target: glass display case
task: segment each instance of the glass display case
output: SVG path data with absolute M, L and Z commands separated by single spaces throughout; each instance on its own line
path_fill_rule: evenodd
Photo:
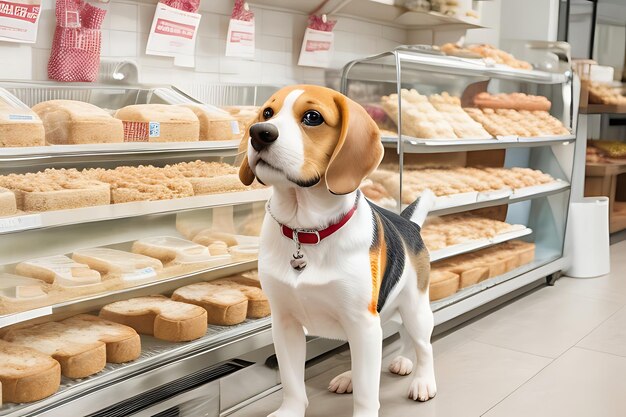
M 435 193 L 436 202 L 422 230 L 422 236 L 430 250 L 432 266 L 431 297 L 436 323 L 441 324 L 515 290 L 553 278 L 566 264 L 563 252 L 572 178 L 578 160 L 576 140 L 579 81 L 571 71 L 566 45 L 529 43 L 531 62 L 520 61 L 529 69 L 514 68 L 475 56 L 449 56 L 429 46 L 401 47 L 389 52 L 348 63 L 342 71 L 341 91 L 365 107 L 379 125 L 386 152 L 380 167 L 367 179 L 362 188 L 367 197 L 398 212 L 415 200 L 427 188 Z M 534 254 L 527 256 L 509 252 L 514 248 L 534 248 Z M 500 259 L 500 263 L 489 263 L 488 257 Z M 517 261 L 505 261 L 516 256 Z

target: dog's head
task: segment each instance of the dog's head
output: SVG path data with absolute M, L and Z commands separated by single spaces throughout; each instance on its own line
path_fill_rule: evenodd
M 376 124 L 361 106 L 338 92 L 327 88 L 308 85 L 299 85 L 281 89 L 262 106 L 257 117 L 245 132 L 240 149 L 246 153 L 239 172 L 241 181 L 248 186 L 256 178 L 264 184 L 297 187 L 312 187 L 324 181 L 329 191 L 335 194 L 347 194 L 357 189 L 363 179 L 377 167 L 383 157 L 383 147 L 380 140 L 380 133 Z

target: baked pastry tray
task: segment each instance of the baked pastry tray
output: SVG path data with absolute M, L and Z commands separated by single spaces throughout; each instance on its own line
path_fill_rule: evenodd
M 470 252 L 489 247 L 501 243 L 528 235 L 532 233 L 532 229 L 519 225 L 512 225 L 518 227 L 515 229 L 507 232 L 501 233 L 490 239 L 484 239 L 474 240 L 455 245 L 450 246 L 430 252 L 430 258 L 431 262 L 442 260 L 450 257 Z
M 134 361 L 123 364 L 115 364 L 107 363 L 103 371 L 90 377 L 79 379 L 62 378 L 60 388 L 57 393 L 43 400 L 31 403 L 21 404 L 4 404 L 0 410 L 0 416 L 7 416 L 36 415 L 37 411 L 44 407 L 49 408 L 56 404 L 68 402 L 79 397 L 85 393 L 98 389 L 104 389 L 114 383 L 147 370 L 183 359 L 209 350 L 228 349 L 230 343 L 250 334 L 270 329 L 271 317 L 253 320 L 249 319 L 242 323 L 232 326 L 220 326 L 210 325 L 205 336 L 194 341 L 177 343 L 163 341 L 150 336 L 141 335 L 141 356 Z M 231 359 L 226 351 L 221 355 L 226 360 Z M 207 362 L 206 367 L 213 365 Z
M 25 213 L 15 216 L 0 218 L 0 235 L 34 229 L 46 228 L 132 217 L 188 210 L 266 201 L 271 195 L 271 188 L 263 188 L 254 190 L 204 195 L 168 200 L 146 201 L 123 203 L 37 213 Z

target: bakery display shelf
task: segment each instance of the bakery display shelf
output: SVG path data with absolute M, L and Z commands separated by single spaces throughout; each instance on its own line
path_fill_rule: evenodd
M 240 141 L 235 139 L 230 141 L 208 141 L 186 142 L 167 142 L 163 143 L 153 142 L 133 142 L 101 144 L 67 145 L 55 145 L 36 147 L 0 148 L 0 163 L 22 160 L 47 160 L 65 158 L 80 158 L 102 156 L 116 156 L 121 159 L 127 156 L 131 158 L 141 154 L 163 154 L 184 153 L 188 152 L 201 153 L 208 156 L 232 156 L 236 155 Z
M 523 226 L 518 229 L 513 230 L 499 234 L 492 238 L 475 240 L 470 241 L 436 250 L 430 252 L 430 259 L 432 263 L 440 260 L 486 248 L 501 243 L 528 235 L 532 233 L 532 229 Z
M 0 315 L 0 328 L 2 328 L 37 318 L 61 315 L 71 315 L 90 312 L 110 303 L 136 297 L 147 296 L 157 294 L 168 294 L 183 286 L 199 282 L 236 274 L 248 271 L 257 267 L 257 260 L 233 262 L 225 264 L 223 263 L 207 268 L 184 273 L 178 275 L 149 282 L 128 288 L 108 291 L 104 293 L 74 299 L 47 306 L 16 313 Z
M 616 105 L 594 104 L 590 104 L 586 107 L 580 107 L 580 113 L 585 114 L 626 114 L 626 105 Z
M 513 136 L 499 138 L 487 139 L 420 139 L 405 135 L 403 135 L 403 141 L 402 148 L 405 153 L 433 153 L 475 151 L 497 149 L 503 149 L 519 147 L 527 148 L 532 147 L 550 146 L 559 144 L 566 145 L 575 142 L 576 136 L 572 135 L 526 138 L 520 138 Z M 381 139 L 385 147 L 396 148 L 398 144 L 398 138 L 394 136 L 383 136 Z
M 386 69 L 390 70 L 389 73 L 396 73 L 396 68 L 401 63 L 402 76 L 412 72 L 422 72 L 487 79 L 493 78 L 507 80 L 540 84 L 563 84 L 571 81 L 573 72 L 567 71 L 562 73 L 531 70 L 516 69 L 500 64 L 492 64 L 482 59 L 471 59 L 430 53 L 406 46 L 401 46 L 393 50 L 376 55 L 352 61 L 344 66 L 342 77 L 342 91 L 347 91 L 347 76 L 350 72 L 350 79 L 355 80 L 381 82 L 380 73 Z M 372 65 L 379 67 L 379 71 L 372 71 Z M 369 64 L 359 68 L 358 64 Z
M 271 344 L 270 324 L 272 319 L 268 318 L 248 320 L 241 324 L 232 326 L 210 326 L 205 336 L 192 342 L 176 343 L 162 341 L 150 336 L 141 335 L 142 352 L 140 357 L 132 362 L 121 364 L 108 363 L 102 372 L 83 379 L 71 379 L 63 377 L 59 391 L 46 399 L 31 403 L 21 404 L 4 404 L 0 410 L 0 416 L 14 417 L 35 416 L 86 415 L 103 408 L 103 404 L 112 404 L 111 398 L 115 398 L 120 401 L 185 376 L 201 369 L 213 366 L 259 347 Z M 94 402 L 89 405 L 93 410 L 78 410 L 72 407 L 72 403 L 94 393 L 108 394 L 108 399 L 103 402 Z M 125 389 L 119 396 L 111 396 L 111 387 L 142 374 L 149 376 L 149 380 Z M 194 362 L 194 368 L 186 369 L 201 354 L 203 360 Z
M 390 23 L 408 28 L 444 28 L 450 30 L 455 29 L 462 30 L 484 27 L 479 24 L 478 19 L 455 17 L 432 11 L 413 11 L 399 5 L 397 1 L 391 0 L 335 0 L 320 2 L 295 2 L 291 0 L 253 0 L 251 4 L 280 8 L 310 14 L 317 7 L 318 3 L 322 3 L 315 13 L 320 14 L 326 13 L 331 15 L 355 17 L 362 18 L 378 22 Z
M 441 300 L 431 302 L 431 307 L 435 315 L 435 324 L 437 325 L 457 317 L 524 286 L 532 283 L 564 268 L 565 262 L 560 253 L 553 250 L 547 250 L 538 246 L 535 260 L 506 273 L 460 290 L 451 296 Z
M 25 214 L 9 217 L 0 217 L 0 235 L 30 230 L 64 226 L 75 224 L 87 223 L 155 214 L 161 214 L 203 208 L 238 205 L 266 201 L 271 195 L 271 188 L 263 188 L 254 190 L 217 194 L 204 195 L 170 200 L 144 201 L 123 203 L 64 210 Z
M 558 180 L 552 183 L 522 188 L 514 190 L 503 190 L 494 192 L 478 193 L 463 193 L 466 194 L 475 194 L 477 198 L 473 199 L 463 197 L 457 199 L 455 195 L 440 202 L 441 196 L 436 199 L 435 207 L 429 213 L 429 215 L 444 215 L 473 210 L 488 207 L 512 204 L 527 200 L 540 198 L 551 195 L 560 193 L 570 189 L 570 185 L 567 181 Z

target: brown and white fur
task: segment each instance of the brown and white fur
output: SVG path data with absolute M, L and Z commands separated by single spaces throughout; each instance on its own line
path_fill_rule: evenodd
M 404 346 L 402 354 L 394 359 L 389 368 L 391 372 L 402 375 L 413 374 L 407 395 L 414 400 L 425 401 L 435 396 L 436 388 L 431 339 L 433 316 L 429 302 L 429 256 L 419 234 L 420 227 L 434 201 L 431 193 L 426 193 L 400 216 L 372 204 L 356 191 L 363 179 L 376 168 L 382 159 L 383 151 L 377 126 L 361 106 L 336 91 L 316 86 L 300 85 L 281 89 L 266 102 L 243 139 L 242 148 L 246 155 L 240 169 L 242 183 L 249 184 L 256 178 L 262 183 L 273 186 L 273 193 L 262 229 L 258 273 L 271 305 L 273 338 L 283 387 L 283 404 L 270 417 L 303 417 L 308 404 L 304 381 L 305 359 L 305 334 L 349 341 L 353 370 L 342 374 L 330 382 L 329 390 L 340 393 L 353 391 L 354 417 L 378 417 L 382 337 L 381 324 L 399 315 L 402 320 L 401 340 Z M 277 221 L 292 228 L 322 229 L 336 222 L 351 209 L 358 195 L 358 207 L 353 216 L 341 229 L 316 245 L 302 245 L 309 265 L 300 273 L 289 266 L 296 244 L 282 234 Z M 415 363 L 408 356 L 415 356 Z

